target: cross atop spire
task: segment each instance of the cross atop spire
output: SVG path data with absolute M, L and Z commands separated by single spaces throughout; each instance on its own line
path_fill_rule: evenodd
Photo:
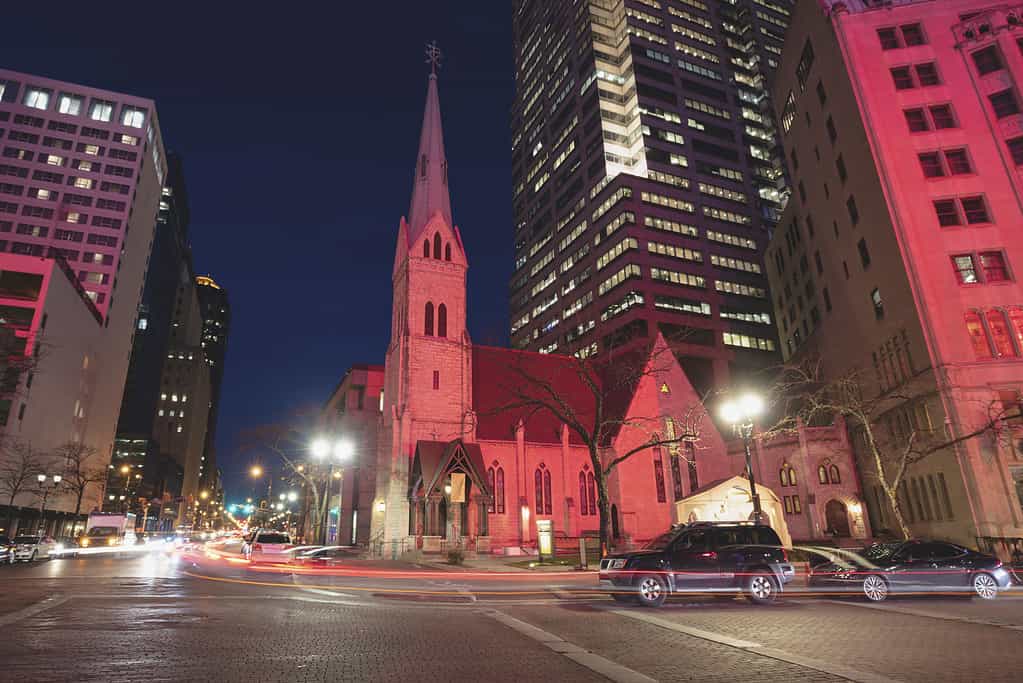
M 437 70 L 441 67 L 442 53 L 434 40 L 433 42 L 427 44 L 425 52 L 426 56 L 426 63 L 431 66 L 431 76 L 436 77 Z
M 409 233 L 408 238 L 410 243 L 417 241 L 426 224 L 439 211 L 449 227 L 453 227 L 447 179 L 447 165 L 444 147 L 436 71 L 442 55 L 434 42 L 426 47 L 427 63 L 431 65 L 431 73 L 428 78 L 427 94 L 415 171 L 415 176 L 408 218 Z

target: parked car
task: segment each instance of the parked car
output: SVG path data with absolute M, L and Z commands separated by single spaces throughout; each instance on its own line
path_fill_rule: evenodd
M 72 537 L 59 537 L 54 539 L 55 545 L 53 552 L 53 557 L 58 558 L 78 557 L 79 542 L 78 538 Z
M 15 561 L 25 561 L 30 562 L 40 559 L 51 559 L 55 551 L 56 543 L 52 537 L 41 535 L 19 535 L 13 539 Z
M 14 549 L 8 536 L 4 535 L 0 535 L 0 563 L 13 564 L 14 562 Z
M 357 555 L 359 549 L 349 546 L 327 546 L 304 550 L 296 555 L 295 561 L 301 564 L 318 565 L 330 565 L 335 564 L 347 558 L 351 558 Z
M 892 543 L 875 544 L 861 551 L 834 553 L 822 564 L 811 563 L 810 587 L 825 591 L 844 592 L 861 595 L 873 602 L 884 601 L 891 593 L 952 593 L 971 594 L 984 599 L 993 599 L 1012 584 L 1010 572 L 998 558 L 947 542 L 924 540 L 911 540 Z
M 794 570 L 776 532 L 768 526 L 744 522 L 699 522 L 678 526 L 654 539 L 641 551 L 613 554 L 601 560 L 599 578 L 601 587 L 609 592 L 617 602 L 637 601 L 644 606 L 661 606 L 670 594 L 696 592 L 731 596 L 740 590 L 755 604 L 769 604 L 794 577 Z
M 293 547 L 290 536 L 286 533 L 269 530 L 260 530 L 252 534 L 251 538 L 243 546 L 242 551 L 246 558 L 253 561 L 269 561 L 286 562 L 291 559 L 291 551 Z

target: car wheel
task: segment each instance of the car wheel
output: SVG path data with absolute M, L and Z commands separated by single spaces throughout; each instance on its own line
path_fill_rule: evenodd
M 37 551 L 33 550 L 33 551 L 28 561 L 29 562 L 35 562 L 37 559 Z
M 664 580 L 660 576 L 654 575 L 645 575 L 640 577 L 636 584 L 637 590 L 636 598 L 642 606 L 649 607 L 658 607 L 662 605 L 666 599 L 667 595 L 667 587 Z
M 746 578 L 744 590 L 747 597 L 755 604 L 763 605 L 772 603 L 775 599 L 776 595 L 776 584 L 773 578 L 765 573 L 755 573 Z
M 869 575 L 864 578 L 863 585 L 863 592 L 865 597 L 872 602 L 882 602 L 888 597 L 889 591 L 888 582 L 882 577 L 878 575 Z
M 998 595 L 998 585 L 994 578 L 990 574 L 984 573 L 978 573 L 973 578 L 971 584 L 975 595 L 981 599 L 990 600 L 995 599 Z

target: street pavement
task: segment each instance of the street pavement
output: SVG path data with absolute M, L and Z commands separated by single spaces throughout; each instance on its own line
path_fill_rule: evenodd
M 872 681 L 1017 681 L 1023 656 L 1023 595 L 1012 592 L 992 602 L 958 598 L 903 598 L 875 606 L 853 599 L 837 600 L 790 596 L 769 607 L 755 607 L 743 600 L 689 598 L 672 601 L 658 611 L 620 605 L 589 591 L 597 584 L 594 573 L 506 574 L 440 571 L 396 563 L 348 563 L 327 573 L 235 564 L 205 555 L 156 552 L 132 557 L 100 556 L 0 568 L 0 681 L 549 681 Z

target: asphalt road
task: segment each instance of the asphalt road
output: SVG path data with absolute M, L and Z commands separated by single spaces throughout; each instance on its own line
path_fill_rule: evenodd
M 857 601 L 786 597 L 771 607 L 755 607 L 742 600 L 687 599 L 656 610 L 624 607 L 585 591 L 596 583 L 593 573 L 500 576 L 424 570 L 392 563 L 363 564 L 326 575 L 251 568 L 204 555 L 156 554 L 69 559 L 0 568 L 0 681 L 334 681 L 339 680 L 556 681 L 903 681 L 1018 680 L 1023 654 L 1023 596 L 1011 592 L 992 602 L 967 599 L 899 599 L 876 606 Z

